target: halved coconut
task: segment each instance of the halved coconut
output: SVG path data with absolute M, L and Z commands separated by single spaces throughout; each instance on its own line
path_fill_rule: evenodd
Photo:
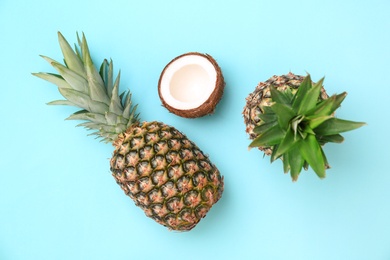
M 222 97 L 225 84 L 221 70 L 216 61 L 209 55 L 196 52 L 191 52 L 179 56 L 175 58 L 169 63 L 165 67 L 160 76 L 158 87 L 158 92 L 163 105 L 171 112 L 179 116 L 190 118 L 200 117 L 214 112 L 216 106 Z

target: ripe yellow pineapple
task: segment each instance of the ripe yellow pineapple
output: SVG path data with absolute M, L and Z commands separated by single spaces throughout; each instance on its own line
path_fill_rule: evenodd
M 325 171 L 329 165 L 322 146 L 328 142 L 341 143 L 344 139 L 339 133 L 357 129 L 366 123 L 343 120 L 334 117 L 334 112 L 341 104 L 346 96 L 346 92 L 336 95 L 328 96 L 322 84 L 324 79 L 320 80 L 316 83 L 312 82 L 310 75 L 304 77 L 290 73 L 286 75 L 274 76 L 264 82 L 260 82 L 256 88 L 247 98 L 243 113 L 246 130 L 252 140 L 250 147 L 257 147 L 270 157 L 272 162 L 279 158 L 283 160 L 284 173 L 290 172 L 293 181 L 297 180 L 302 168 L 306 169 L 310 166 L 320 178 L 325 178 Z
M 131 95 L 129 91 L 118 95 L 120 73 L 114 81 L 113 72 L 113 63 L 104 60 L 98 72 L 92 61 L 85 36 L 78 40 L 79 48 L 72 49 L 62 34 L 58 33 L 59 43 L 64 57 L 65 65 L 45 56 L 41 56 L 56 69 L 59 74 L 43 73 L 32 73 L 36 76 L 55 84 L 65 99 L 50 102 L 49 105 L 68 105 L 82 108 L 67 119 L 84 120 L 80 125 L 92 131 L 106 142 L 111 142 L 115 148 L 110 164 L 113 177 L 127 195 L 132 198 L 136 205 L 142 208 L 147 216 L 172 230 L 186 231 L 192 229 L 206 214 L 215 203 L 221 198 L 224 186 L 222 177 L 218 169 L 200 149 L 183 134 L 173 127 L 157 121 L 140 123 L 135 107 L 131 101 Z

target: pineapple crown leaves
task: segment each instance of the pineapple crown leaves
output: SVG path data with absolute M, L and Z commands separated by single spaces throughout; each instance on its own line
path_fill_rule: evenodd
M 111 59 L 109 63 L 106 59 L 102 62 L 99 72 L 93 64 L 87 42 L 84 33 L 81 40 L 77 33 L 78 47 L 75 43 L 74 51 L 62 34 L 58 31 L 58 37 L 59 43 L 64 59 L 64 65 L 46 56 L 41 56 L 60 74 L 46 73 L 33 73 L 33 75 L 57 85 L 59 91 L 66 100 L 58 100 L 47 103 L 50 105 L 66 105 L 80 107 L 82 110 L 76 112 L 67 118 L 69 120 L 80 120 L 87 121 L 78 125 L 94 131 L 91 135 L 95 135 L 106 143 L 115 141 L 120 133 L 125 132 L 128 127 L 138 122 L 138 114 L 136 114 L 136 109 L 137 105 L 132 104 L 130 91 L 126 91 L 119 95 L 120 71 L 114 81 L 113 70 L 113 63 Z
M 309 74 L 302 82 L 294 95 L 288 87 L 285 91 L 280 91 L 272 86 L 270 87 L 271 97 L 273 101 L 272 105 L 262 107 L 263 113 L 259 115 L 261 120 L 259 125 L 255 127 L 254 131 L 258 135 L 249 146 L 254 147 L 265 146 L 272 147 L 271 162 L 281 157 L 285 174 L 290 171 L 293 181 L 297 180 L 303 167 L 306 171 L 309 165 L 321 179 L 325 177 L 325 170 L 330 167 L 322 147 L 326 142 L 341 143 L 344 139 L 340 133 L 356 129 L 366 124 L 362 122 L 356 122 L 335 118 L 334 115 L 335 110 L 340 107 L 347 94 L 346 92 L 332 96 L 324 100 L 319 99 L 323 85 L 324 78 L 313 84 Z

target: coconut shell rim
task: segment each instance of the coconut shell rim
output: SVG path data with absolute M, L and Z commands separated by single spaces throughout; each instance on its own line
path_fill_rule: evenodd
M 210 114 L 214 113 L 217 105 L 222 98 L 225 86 L 225 83 L 222 71 L 215 59 L 210 55 L 206 53 L 194 52 L 187 52 L 172 59 L 164 68 L 160 75 L 158 86 L 158 93 L 163 106 L 167 109 L 172 113 L 185 118 L 195 118 L 204 116 Z M 161 82 L 164 74 L 168 67 L 173 63 L 179 59 L 185 56 L 189 56 L 190 55 L 197 55 L 206 58 L 213 66 L 216 72 L 216 81 L 214 89 L 206 101 L 199 106 L 195 108 L 189 109 L 178 109 L 170 105 L 166 102 L 162 96 L 161 89 Z

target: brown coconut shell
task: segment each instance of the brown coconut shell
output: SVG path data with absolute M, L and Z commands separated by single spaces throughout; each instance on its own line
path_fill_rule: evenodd
M 158 90 L 159 96 L 163 106 L 171 112 L 179 116 L 187 118 L 194 118 L 201 117 L 206 115 L 211 114 L 215 111 L 216 106 L 222 98 L 224 90 L 225 84 L 224 78 L 221 69 L 214 58 L 208 54 L 204 54 L 197 52 L 189 52 L 176 57 L 166 65 L 161 74 L 159 79 L 158 86 Z M 196 108 L 185 110 L 175 108 L 171 106 L 163 99 L 161 91 L 161 87 L 160 85 L 164 74 L 166 70 L 172 63 L 181 58 L 188 55 L 197 55 L 201 56 L 205 58 L 214 66 L 217 76 L 215 88 L 207 100 L 203 104 Z

